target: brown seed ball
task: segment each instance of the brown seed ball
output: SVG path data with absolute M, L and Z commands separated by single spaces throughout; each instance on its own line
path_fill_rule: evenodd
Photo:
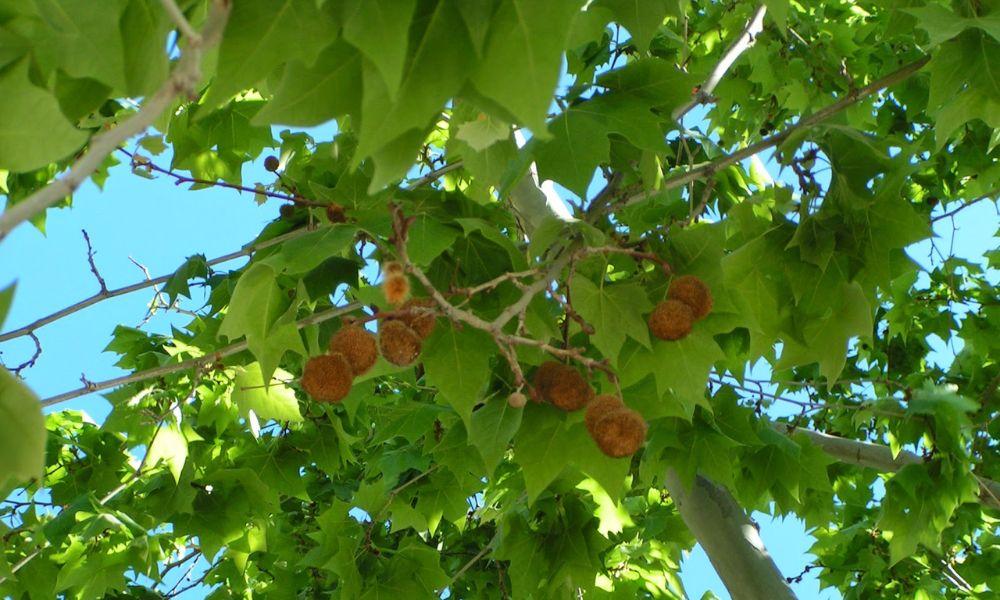
M 588 404 L 585 416 L 585 425 L 592 438 L 596 436 L 596 428 L 601 419 L 613 412 L 623 409 L 625 406 L 622 400 L 616 396 L 610 395 L 600 395 Z
M 413 299 L 408 301 L 403 305 L 402 310 L 413 309 L 419 309 L 399 318 L 400 320 L 409 326 L 422 339 L 427 339 L 434 330 L 436 322 L 436 315 L 423 309 L 430 309 L 435 306 L 435 302 L 427 297 L 423 299 Z
M 322 402 L 339 402 L 348 395 L 353 381 L 353 374 L 349 362 L 343 355 L 337 354 L 316 356 L 310 359 L 305 365 L 300 382 L 303 389 L 316 400 Z
M 384 321 L 380 324 L 379 339 L 379 346 L 384 357 L 391 363 L 398 366 L 408 366 L 415 362 L 421 350 L 422 342 L 419 336 L 411 329 L 401 321 Z
M 667 296 L 670 299 L 678 300 L 688 305 L 692 309 L 693 320 L 701 320 L 711 312 L 714 302 L 710 291 L 706 285 L 700 278 L 690 275 L 686 275 L 674 279 L 670 285 Z
M 673 341 L 684 338 L 690 333 L 694 319 L 692 309 L 686 304 L 678 300 L 667 300 L 658 303 L 649 317 L 648 324 L 651 333 L 656 337 L 664 340 Z
M 410 282 L 406 275 L 401 273 L 392 273 L 387 275 L 383 284 L 383 289 L 386 300 L 390 305 L 399 306 L 406 302 L 409 297 L 410 291 Z
M 267 156 L 264 161 L 264 168 L 268 171 L 273 172 L 277 171 L 280 165 L 280 160 L 275 156 Z
M 361 326 L 355 325 L 350 325 L 341 328 L 330 340 L 329 349 L 331 353 L 339 353 L 345 356 L 351 366 L 354 376 L 360 375 L 368 371 L 376 363 L 378 356 L 378 352 L 376 340 L 373 334 Z
M 606 455 L 613 458 L 620 458 L 632 455 L 641 447 L 645 439 L 647 425 L 640 415 L 636 411 L 626 408 L 622 408 L 606 415 L 598 421 L 592 435 L 598 447 Z
M 384 263 L 382 269 L 386 277 L 390 275 L 397 274 L 402 274 L 404 270 L 402 265 L 398 262 L 394 261 Z
M 521 408 L 525 406 L 527 402 L 527 398 L 526 395 L 520 392 L 513 392 L 508 398 L 508 405 L 512 408 Z
M 346 213 L 344 207 L 338 204 L 334 203 L 326 206 L 326 214 L 331 223 L 342 223 L 346 222 Z
M 575 368 L 553 361 L 549 361 L 541 365 L 535 373 L 535 386 L 541 397 L 561 409 L 567 411 L 574 411 L 584 407 L 593 397 L 593 391 L 583 376 Z
M 279 213 L 280 217 L 285 219 L 289 219 L 293 217 L 295 213 L 295 204 L 282 204 L 279 208 Z

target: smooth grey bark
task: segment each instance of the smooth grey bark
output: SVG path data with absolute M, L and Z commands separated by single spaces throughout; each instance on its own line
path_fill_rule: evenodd
M 691 489 L 685 486 L 677 472 L 670 467 L 665 473 L 665 484 L 683 520 L 704 550 L 734 600 L 776 600 L 795 599 L 796 597 L 766 550 L 755 525 L 726 489 L 698 474 Z
M 806 436 L 827 455 L 841 462 L 871 468 L 877 471 L 894 473 L 910 464 L 923 463 L 923 458 L 909 451 L 903 450 L 893 458 L 891 449 L 883 445 L 836 436 L 803 428 L 797 428 L 785 423 L 777 423 L 774 428 L 787 435 L 802 434 Z M 992 480 L 976 476 L 980 487 L 979 500 L 983 505 L 1000 510 L 1000 483 Z

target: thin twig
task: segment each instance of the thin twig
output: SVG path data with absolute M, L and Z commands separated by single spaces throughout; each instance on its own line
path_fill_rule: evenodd
M 170 364 L 120 377 L 99 382 L 88 382 L 83 387 L 48 398 L 42 401 L 42 406 L 50 406 L 91 393 L 124 385 L 139 382 L 194 368 L 204 368 L 221 359 L 238 353 L 248 348 L 246 340 L 222 348 L 205 356 L 191 359 L 174 364 Z M 344 306 L 336 307 L 309 316 L 296 322 L 296 327 L 300 329 L 310 325 L 321 323 L 347 313 L 362 309 L 361 304 L 353 303 Z
M 48 315 L 19 328 L 0 334 L 0 342 L 31 334 L 34 331 L 48 324 L 75 313 L 103 300 L 127 294 L 167 282 L 174 274 L 172 273 L 119 288 L 98 293 L 86 299 Z M 304 235 L 315 230 L 303 228 L 297 229 L 277 237 L 255 244 L 246 245 L 242 249 L 207 261 L 207 266 L 213 266 L 253 254 L 258 251 Z
M 988 192 L 971 200 L 966 201 L 958 207 L 952 210 L 932 218 L 930 222 L 934 223 L 952 217 L 964 210 L 982 201 L 992 199 L 1000 195 L 1000 188 L 994 188 Z
M 499 538 L 499 534 L 498 534 L 475 555 L 468 561 L 452 576 L 447 584 L 437 591 L 435 595 L 440 595 L 443 591 L 445 589 L 449 588 L 465 574 L 468 570 L 491 551 L 493 546 Z
M 140 110 L 113 128 L 97 134 L 91 138 L 88 149 L 72 166 L 65 176 L 51 182 L 21 202 L 7 208 L 0 218 L 0 242 L 16 227 L 74 192 L 103 162 L 106 157 L 131 137 L 144 131 L 156 121 L 178 96 L 193 96 L 202 76 L 200 66 L 203 51 L 217 43 L 221 39 L 232 5 L 231 0 L 213 0 L 210 4 L 209 14 L 200 36 L 192 39 L 168 78 L 154 95 L 149 97 Z
M 36 363 L 42 352 L 42 348 L 38 337 L 33 333 L 29 334 L 35 345 L 35 349 L 31 357 L 17 366 L 9 370 L 18 377 L 23 370 L 33 367 Z
M 196 45 L 201 45 L 202 41 L 201 37 L 192 27 L 174 0 L 160 0 L 163 7 L 180 32 L 192 43 Z
M 864 87 L 849 92 L 841 99 L 804 118 L 774 135 L 733 153 L 665 179 L 660 189 L 652 192 L 647 191 L 634 195 L 626 201 L 625 205 L 631 205 L 644 200 L 652 195 L 680 187 L 705 175 L 710 174 L 737 163 L 753 155 L 781 144 L 794 133 L 802 129 L 813 127 L 841 111 L 857 103 L 878 91 L 907 79 L 926 65 L 931 57 L 923 57 Z
M 763 30 L 763 21 L 766 11 L 766 5 L 761 4 L 750 18 L 740 36 L 727 50 L 689 102 L 674 109 L 671 116 L 675 121 L 679 121 L 689 112 L 699 105 L 711 101 L 714 90 L 739 56 L 752 45 L 756 37 Z
M 105 280 L 100 274 L 94 260 L 95 255 L 88 232 L 84 229 L 81 230 L 87 246 L 87 253 L 88 261 L 91 270 L 98 282 L 99 283 L 100 293 L 107 293 L 108 289 Z

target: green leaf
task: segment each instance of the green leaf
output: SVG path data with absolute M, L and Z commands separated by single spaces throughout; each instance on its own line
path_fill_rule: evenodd
M 207 278 L 209 271 L 205 256 L 201 254 L 197 254 L 188 258 L 167 281 L 163 286 L 163 290 L 168 296 L 171 303 L 175 302 L 178 296 L 182 295 L 190 299 L 191 298 L 189 285 L 189 281 L 197 277 Z
M 455 240 L 461 233 L 458 229 L 442 224 L 439 219 L 425 215 L 418 216 L 408 231 L 407 246 L 407 251 L 412 262 L 419 266 L 427 266 L 453 244 Z
M 280 291 L 276 283 L 277 273 L 271 266 L 261 263 L 252 264 L 240 277 L 230 299 L 228 310 L 219 329 L 219 334 L 228 337 L 231 342 L 243 336 L 265 337 L 272 326 L 289 305 L 288 297 Z
M 477 90 L 503 107 L 538 136 L 546 136 L 545 119 L 559 75 L 560 63 L 569 32 L 582 3 L 577 0 L 554 0 L 543 2 L 531 0 L 506 0 L 494 15 L 484 57 L 472 79 Z
M 512 408 L 503 396 L 488 398 L 482 407 L 472 413 L 471 424 L 469 430 L 469 441 L 476 447 L 483 459 L 488 471 L 492 472 L 502 460 L 511 440 L 520 427 L 524 412 L 523 408 Z
M 599 288 L 588 279 L 579 275 L 573 278 L 570 288 L 574 308 L 595 330 L 591 339 L 604 356 L 616 364 L 623 344 L 627 335 L 646 347 L 650 347 L 648 328 L 643 316 L 653 308 L 645 292 L 639 285 L 632 283 L 610 283 L 602 281 Z
M 232 341 L 245 336 L 250 350 L 260 363 L 262 377 L 269 380 L 285 351 L 292 351 L 305 356 L 306 351 L 293 320 L 295 305 L 290 303 L 287 296 L 277 285 L 276 272 L 268 265 L 258 263 L 251 266 L 239 279 L 229 303 L 229 308 L 219 329 L 219 335 L 227 337 Z
M 549 127 L 552 139 L 539 145 L 535 150 L 540 180 L 550 179 L 559 183 L 582 198 L 586 196 L 586 192 L 598 166 L 609 159 L 610 142 L 607 136 L 607 129 L 591 115 L 584 112 L 568 110 L 552 121 Z
M 832 311 L 830 315 L 820 319 L 809 321 L 802 329 L 802 341 L 786 340 L 782 355 L 775 368 L 781 369 L 796 365 L 818 362 L 820 366 L 820 373 L 829 383 L 836 381 L 845 365 L 849 340 L 856 336 L 867 338 L 871 336 L 873 327 L 872 310 L 860 285 L 856 282 L 842 284 L 837 297 L 829 299 Z
M 651 106 L 663 108 L 666 113 L 691 99 L 691 90 L 698 82 L 695 76 L 683 72 L 668 61 L 651 58 L 643 58 L 629 62 L 625 67 L 607 72 L 598 78 L 597 84 L 608 89 L 621 91 L 648 102 Z
M 524 476 L 526 492 L 529 505 L 533 503 L 548 486 L 569 464 L 577 451 L 572 437 L 566 427 L 564 413 L 551 406 L 529 403 L 523 410 L 525 415 L 514 442 L 515 459 L 520 466 Z
M 73 127 L 62 114 L 55 98 L 49 93 L 31 84 L 28 78 L 28 61 L 22 61 L 0 73 L 0 89 L 5 90 L 0 96 L 0 168 L 18 172 L 36 169 L 66 157 L 80 147 L 87 140 L 87 134 Z
M 656 380 L 658 393 L 661 397 L 667 392 L 672 390 L 678 403 L 678 415 L 690 420 L 697 405 L 710 408 L 705 398 L 709 372 L 716 361 L 726 357 L 712 335 L 700 323 L 695 325 L 691 333 L 683 339 L 676 341 L 653 340 L 651 351 L 634 344 L 625 348 L 619 360 L 619 368 L 623 386 L 627 387 L 640 381 L 652 372 Z
M 331 257 L 342 257 L 348 249 L 352 248 L 357 231 L 356 227 L 344 224 L 334 224 L 303 235 L 283 243 L 279 252 L 257 263 L 272 268 L 275 272 L 294 276 L 309 272 Z
M 251 363 L 244 367 L 237 367 L 232 395 L 232 400 L 236 403 L 245 418 L 251 409 L 261 420 L 289 421 L 297 422 L 302 420 L 294 391 L 284 383 L 292 379 L 291 374 L 278 369 L 266 387 L 260 363 Z
M 497 142 L 508 139 L 510 135 L 511 127 L 509 123 L 500 120 L 481 112 L 478 118 L 465 122 L 458 127 L 455 137 L 464 142 L 476 152 L 482 152 Z
M 8 481 L 25 482 L 42 479 L 44 473 L 47 432 L 39 400 L 25 385 L 5 369 L 0 368 L 0 456 L 5 457 L 0 463 L 0 489 L 7 489 Z
M 146 462 L 149 467 L 155 466 L 161 459 L 166 464 L 175 482 L 179 482 L 181 473 L 188 456 L 188 446 L 187 441 L 176 424 L 171 421 L 165 421 L 157 430 L 155 436 L 149 445 Z
M 72 77 L 94 79 L 118 91 L 125 91 L 125 51 L 119 21 L 127 4 L 124 0 L 113 0 L 103 3 L 100 11 L 94 11 L 92 3 L 85 0 L 35 0 L 46 26 L 40 30 L 34 49 L 38 61 L 46 72 L 52 72 L 58 69 Z M 156 68 L 155 61 L 150 67 Z M 166 39 L 160 39 L 162 45 Z
M 372 63 L 381 75 L 390 98 L 394 98 L 398 92 L 403 75 L 403 69 L 406 58 L 408 35 L 416 4 L 416 0 L 355 0 L 352 6 L 345 7 L 344 38 L 360 50 Z
M 255 124 L 279 123 L 306 127 L 319 125 L 337 117 L 347 114 L 358 114 L 360 109 L 362 85 L 361 78 L 361 55 L 352 47 L 339 39 L 322 51 L 313 65 L 309 66 L 298 60 L 287 65 L 271 100 L 251 120 Z
M 453 407 L 465 423 L 467 428 L 471 429 L 472 408 L 481 400 L 483 392 L 490 377 L 490 359 L 496 351 L 496 347 L 491 336 L 484 332 L 470 327 L 459 329 L 452 327 L 437 327 L 432 335 L 425 343 L 421 355 L 426 371 L 428 382 L 437 388 L 446 401 Z
M 13 300 L 14 294 L 16 290 L 16 281 L 5 288 L 0 289 L 0 329 L 3 325 Z
M 127 95 L 134 97 L 149 96 L 166 80 L 168 73 L 168 56 L 164 50 L 170 24 L 162 5 L 154 0 L 134 0 L 126 3 L 125 10 L 120 23 L 123 46 L 129 50 L 124 53 L 124 73 Z
M 314 0 L 242 0 L 234 3 L 219 50 L 215 78 L 203 103 L 206 108 L 213 108 L 223 103 L 236 93 L 255 84 L 266 76 L 280 64 L 297 60 L 308 67 L 312 65 L 338 25 L 331 15 L 332 3 L 322 10 Z
M 1000 15 L 994 14 L 981 17 L 964 18 L 960 16 L 943 6 L 934 3 L 918 8 L 902 8 L 903 11 L 917 17 L 920 28 L 925 30 L 930 35 L 932 48 L 958 35 L 967 29 L 978 28 L 1000 41 Z
M 407 67 L 398 94 L 392 94 L 379 73 L 366 62 L 363 69 L 364 94 L 357 152 L 358 159 L 371 155 L 412 130 L 424 130 L 444 107 L 445 103 L 458 91 L 467 78 L 475 54 L 460 15 L 455 7 L 454 0 L 442 0 L 433 5 L 429 13 L 415 16 L 411 34 L 417 34 L 410 42 L 411 50 Z M 409 140 L 412 149 L 407 166 L 411 164 L 423 135 L 418 141 Z
M 648 48 L 651 40 L 668 13 L 668 0 L 600 0 L 594 5 L 607 7 L 613 12 L 615 21 L 627 29 L 640 53 L 644 53 Z

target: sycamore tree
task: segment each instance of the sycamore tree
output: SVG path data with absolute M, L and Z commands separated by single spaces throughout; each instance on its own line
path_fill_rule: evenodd
M 193 256 L 170 275 L 97 295 L 0 336 L 9 341 L 110 297 L 158 284 L 166 305 L 189 310 L 189 321 L 166 336 L 119 326 L 109 347 L 130 374 L 39 401 L 15 371 L 0 375 L 0 596 L 15 598 L 171 598 L 199 584 L 210 598 L 684 598 L 678 571 L 683 553 L 701 543 L 733 598 L 788 599 L 799 573 L 779 573 L 748 516 L 754 511 L 798 517 L 814 538 L 812 572 L 847 598 L 983 598 L 1000 591 L 999 320 L 996 250 L 977 262 L 958 260 L 943 247 L 931 267 L 920 267 L 905 251 L 974 202 L 993 202 L 1000 182 L 1000 8 L 996 1 L 929 1 L 417 0 L 1 0 L 0 5 L 0 239 L 17 226 L 43 225 L 47 208 L 68 206 L 82 181 L 104 182 L 112 165 L 126 161 L 136 176 L 172 178 L 193 191 L 219 185 L 285 201 L 280 214 L 233 256 Z M 97 392 L 112 408 L 100 426 L 58 403 Z M 931 358 L 931 336 L 963 344 L 947 368 Z M 242 167 L 259 159 L 274 178 L 260 183 L 241 179 Z M 236 256 L 248 257 L 239 269 L 215 268 Z M 17 290 L 0 291 L 0 315 Z

